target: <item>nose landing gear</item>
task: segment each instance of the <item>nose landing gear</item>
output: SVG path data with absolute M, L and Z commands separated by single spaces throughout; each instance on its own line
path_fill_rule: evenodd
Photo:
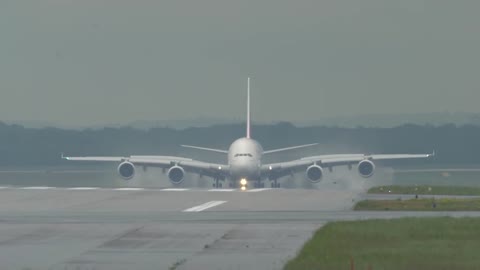
M 239 184 L 240 182 L 240 188 L 243 192 L 244 191 L 247 189 L 248 182 L 247 179 L 243 178 L 241 178 Z

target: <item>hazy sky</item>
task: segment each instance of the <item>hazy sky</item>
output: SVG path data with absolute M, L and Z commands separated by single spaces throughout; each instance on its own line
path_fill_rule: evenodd
M 38 120 L 61 124 L 93 124 L 203 117 L 243 119 L 245 108 L 244 102 L 247 76 L 252 76 L 253 113 L 258 121 L 274 120 L 307 121 L 323 116 L 382 113 L 457 111 L 480 112 L 480 1 L 418 0 L 387 1 L 333 0 L 292 1 L 276 0 L 207 1 L 157 0 L 1 0 L 0 5 L 0 120 Z

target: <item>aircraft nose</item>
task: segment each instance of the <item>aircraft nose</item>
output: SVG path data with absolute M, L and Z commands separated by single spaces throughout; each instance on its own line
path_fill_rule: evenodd
M 248 167 L 248 164 L 246 162 L 238 161 L 236 163 L 235 161 L 233 165 L 238 169 L 244 169 Z
M 237 160 L 232 164 L 236 172 L 240 173 L 243 172 L 247 173 L 251 173 L 251 171 L 255 169 L 255 168 L 254 164 L 250 161 L 246 160 Z

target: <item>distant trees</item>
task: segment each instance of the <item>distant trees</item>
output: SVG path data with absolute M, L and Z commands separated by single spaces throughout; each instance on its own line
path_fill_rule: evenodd
M 58 165 L 64 163 L 59 157 L 62 152 L 71 155 L 126 155 L 135 154 L 184 155 L 193 153 L 180 149 L 179 144 L 193 144 L 226 149 L 233 140 L 244 135 L 244 125 L 238 124 L 213 126 L 202 128 L 189 128 L 181 130 L 166 128 L 154 128 L 146 131 L 127 127 L 118 128 L 89 129 L 78 131 L 53 128 L 33 129 L 15 125 L 7 125 L 0 122 L 0 166 L 15 165 Z M 465 126 L 446 125 L 437 127 L 427 125 L 423 126 L 409 124 L 391 128 L 382 128 L 296 127 L 288 122 L 271 125 L 260 125 L 252 127 L 252 136 L 268 149 L 306 143 L 319 142 L 320 147 L 306 150 L 302 154 L 312 155 L 334 153 L 430 153 L 433 149 L 438 153 L 435 162 L 442 163 L 480 163 L 480 127 L 471 125 Z M 222 160 L 223 156 L 210 156 L 209 158 Z M 204 153 L 197 153 L 195 157 L 204 157 Z

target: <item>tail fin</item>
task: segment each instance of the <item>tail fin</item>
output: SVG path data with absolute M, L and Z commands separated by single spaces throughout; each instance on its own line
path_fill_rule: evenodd
M 250 77 L 248 77 L 247 82 L 247 112 L 246 129 L 246 138 L 251 138 L 251 125 L 250 118 L 251 120 L 250 105 Z

